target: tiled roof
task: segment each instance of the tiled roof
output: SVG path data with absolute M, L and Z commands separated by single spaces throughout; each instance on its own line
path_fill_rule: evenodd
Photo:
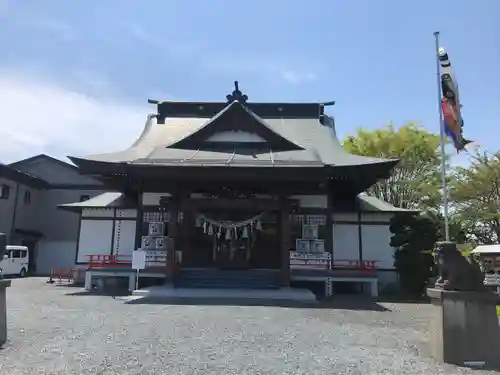
M 19 171 L 16 169 L 7 165 L 0 163 L 0 176 L 8 180 L 18 183 L 35 188 L 44 189 L 49 188 L 50 184 L 46 181 L 40 178 L 24 172 Z
M 359 207 L 362 212 L 413 212 L 412 210 L 408 210 L 401 208 L 396 207 L 382 200 L 375 197 L 364 194 L 358 194 L 358 201 Z
M 397 160 L 382 159 L 355 155 L 345 152 L 336 135 L 333 120 L 326 117 L 322 124 L 318 118 L 262 118 L 266 126 L 280 136 L 305 149 L 279 152 L 266 152 L 250 157 L 239 153 L 232 158 L 231 166 L 253 166 L 296 165 L 300 166 L 309 165 L 324 165 L 344 167 L 348 166 L 386 164 L 396 164 Z M 232 152 L 216 152 L 170 148 L 183 139 L 195 133 L 213 119 L 193 117 L 178 117 L 166 118 L 165 124 L 159 124 L 155 115 L 149 115 L 143 131 L 139 138 L 128 148 L 122 151 L 88 156 L 83 159 L 91 161 L 114 163 L 122 163 L 146 165 L 150 164 L 159 165 L 225 165 Z M 71 158 L 77 165 L 79 158 Z

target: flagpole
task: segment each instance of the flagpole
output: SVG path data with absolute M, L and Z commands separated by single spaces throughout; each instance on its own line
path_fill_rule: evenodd
M 448 192 L 446 176 L 446 165 L 445 142 L 445 136 L 444 121 L 441 104 L 441 97 L 442 93 L 441 86 L 441 71 L 439 57 L 439 51 L 440 45 L 439 36 L 440 32 L 434 32 L 435 42 L 435 49 L 436 47 L 435 55 L 436 61 L 437 83 L 438 108 L 439 114 L 440 134 L 441 164 L 441 173 L 443 193 L 443 208 L 444 216 L 445 236 L 445 240 L 448 241 L 450 240 L 449 231 L 448 208 Z

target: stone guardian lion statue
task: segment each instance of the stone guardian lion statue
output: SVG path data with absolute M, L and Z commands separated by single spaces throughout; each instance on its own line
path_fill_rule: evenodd
M 455 243 L 451 242 L 436 242 L 435 257 L 439 276 L 434 287 L 442 289 L 460 291 L 484 291 L 484 275 L 481 270 L 479 264 L 471 257 L 464 257 L 458 249 Z

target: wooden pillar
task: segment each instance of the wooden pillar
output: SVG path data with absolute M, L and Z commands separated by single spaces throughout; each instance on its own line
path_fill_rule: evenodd
M 280 285 L 283 287 L 290 287 L 290 272 L 289 259 L 290 241 L 291 231 L 290 224 L 291 226 L 290 217 L 290 207 L 287 203 L 285 199 L 281 198 L 280 210 L 279 214 L 280 230 L 281 239 L 280 240 L 281 262 L 280 277 Z
M 136 232 L 134 246 L 134 250 L 140 248 L 141 248 L 142 236 L 143 219 L 144 215 L 144 210 L 142 202 L 142 196 L 143 192 L 139 193 L 138 194 L 136 205 L 137 214 L 136 219 Z
M 181 262 L 189 265 L 193 264 L 194 252 L 193 235 L 195 228 L 195 212 L 191 209 L 186 209 L 182 211 L 184 216 L 183 218 L 182 229 L 183 235 L 182 253 L 183 251 L 182 257 L 183 261 Z M 181 263 L 180 267 L 183 265 Z
M 359 264 L 362 265 L 363 261 L 363 255 L 362 226 L 362 215 L 360 210 L 358 207 L 357 214 L 358 236 L 358 240 L 359 258 Z
M 325 239 L 325 251 L 331 254 L 331 262 L 330 266 L 334 265 L 334 242 L 333 238 L 334 234 L 333 221 L 333 197 L 330 189 L 328 189 L 327 196 L 327 207 L 325 211 L 326 219 L 325 224 L 326 228 L 325 233 L 326 238 Z
M 169 238 L 167 250 L 167 281 L 173 282 L 177 273 L 176 256 L 175 257 L 177 246 L 178 228 L 179 202 L 177 197 L 172 197 L 168 204 L 169 219 L 168 226 L 168 236 Z

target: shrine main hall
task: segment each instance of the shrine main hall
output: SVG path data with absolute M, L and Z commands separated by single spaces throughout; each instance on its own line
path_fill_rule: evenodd
M 220 102 L 149 101 L 156 106 L 156 112 L 147 116 L 147 121 L 139 137 L 125 150 L 82 157 L 69 157 L 81 173 L 102 181 L 110 191 L 81 202 L 65 204 L 60 207 L 80 214 L 80 226 L 74 264 L 95 275 L 121 271 L 130 275 L 133 250 L 141 249 L 147 252 L 146 268 L 140 271 L 143 278 L 155 278 L 179 288 L 225 288 L 268 289 L 286 287 L 301 280 L 369 282 L 373 290 L 396 280 L 393 257 L 394 251 L 390 246 L 389 220 L 396 213 L 403 211 L 364 193 L 373 184 L 388 177 L 398 160 L 359 156 L 345 152 L 337 137 L 333 118 L 325 113 L 325 107 L 331 103 L 252 103 L 235 82 L 235 90 Z

